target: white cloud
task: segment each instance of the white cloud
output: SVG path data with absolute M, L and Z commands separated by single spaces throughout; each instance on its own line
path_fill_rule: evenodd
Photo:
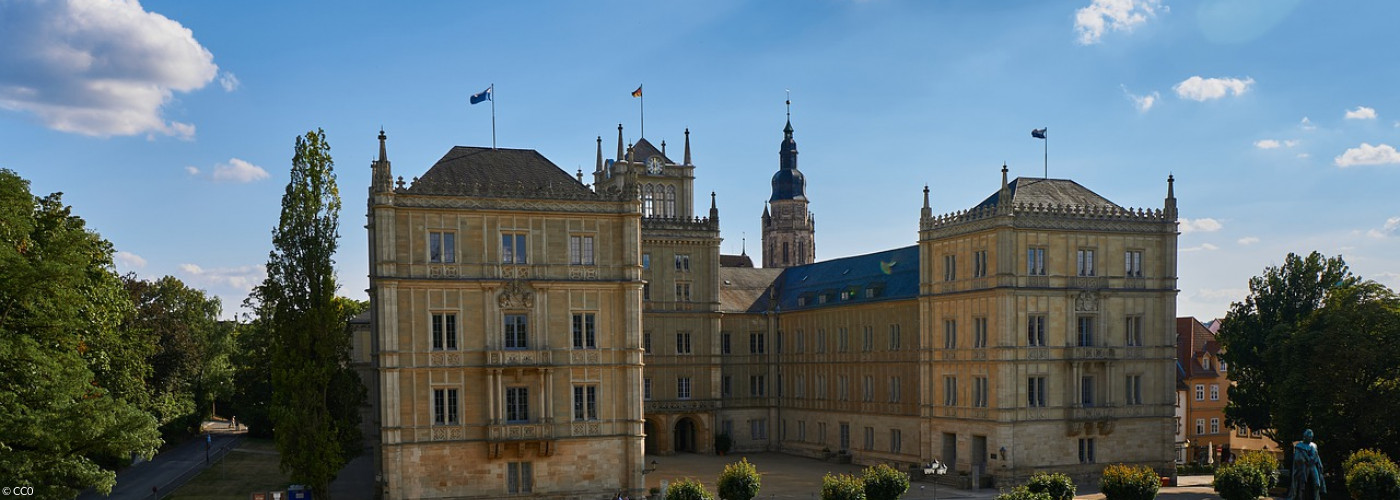
M 1347 110 L 1345 113 L 1345 119 L 1377 119 L 1377 112 L 1372 108 L 1363 106 L 1359 106 L 1353 110 Z
M 1349 148 L 1341 155 L 1337 156 L 1334 160 L 1335 165 L 1342 168 L 1358 165 L 1369 165 L 1400 164 L 1400 154 L 1394 147 L 1384 144 L 1373 146 L 1367 143 L 1363 143 L 1356 148 Z
M 1310 154 L 1308 153 L 1298 153 L 1297 158 L 1301 159 L 1305 159 L 1310 158 Z
M 1085 45 L 1098 43 L 1106 31 L 1119 31 L 1130 32 L 1137 26 L 1146 22 L 1149 17 L 1155 16 L 1159 6 L 1159 0 L 1093 0 L 1090 5 L 1076 11 L 1075 20 L 1075 28 L 1079 35 L 1078 42 Z M 1167 7 L 1160 7 L 1163 12 L 1167 11 Z
M 159 134 L 187 138 L 194 134 L 194 125 L 165 120 L 160 109 L 171 100 L 172 93 L 196 91 L 211 82 L 218 71 L 211 53 L 197 42 L 188 28 L 162 15 L 145 11 L 136 0 L 118 1 L 73 0 L 40 2 L 0 2 L 0 88 L 0 109 L 31 113 L 47 127 L 60 131 L 96 136 Z
M 1196 219 L 1180 218 L 1179 223 L 1179 228 L 1182 233 L 1201 232 L 1212 232 L 1220 230 L 1223 226 L 1220 222 L 1212 218 L 1202 218 Z
M 1155 91 L 1149 94 L 1139 96 L 1128 91 L 1126 87 L 1122 86 L 1123 91 L 1139 111 L 1144 113 L 1150 110 L 1158 99 L 1160 98 L 1160 94 Z
M 225 71 L 220 74 L 218 81 L 221 87 L 227 92 L 232 92 L 241 86 L 241 82 L 233 73 Z
M 1193 76 L 1173 86 L 1173 89 L 1179 97 L 1199 101 L 1203 101 L 1222 98 L 1229 94 L 1237 96 L 1247 92 L 1250 86 L 1254 85 L 1254 80 L 1248 77 L 1242 80 L 1237 78 L 1203 78 L 1199 76 Z
M 261 265 L 251 265 L 234 267 L 206 269 L 198 265 L 189 263 L 183 263 L 178 266 L 186 281 L 200 287 L 222 287 L 245 293 L 249 291 L 266 277 L 265 267 Z
M 1368 236 L 1376 238 L 1382 238 L 1396 234 L 1400 229 L 1400 216 L 1388 218 L 1380 229 L 1372 229 L 1367 232 Z
M 258 166 L 237 158 L 232 158 L 226 163 L 222 163 L 215 166 L 212 174 L 213 180 L 221 182 L 227 181 L 232 182 L 246 183 L 268 178 L 269 175 L 267 171 Z
M 1214 251 L 1219 249 L 1219 247 L 1215 245 L 1208 243 L 1204 243 L 1198 246 L 1180 249 L 1180 252 L 1193 252 L 1205 250 L 1206 251 Z
M 1303 117 L 1299 125 L 1301 129 L 1310 131 L 1318 128 L 1312 123 L 1308 117 Z
M 1238 245 L 1251 245 L 1260 241 L 1259 237 L 1248 236 L 1250 237 L 1244 237 L 1237 240 Z
M 1299 141 L 1293 140 L 1288 140 L 1280 141 L 1272 139 L 1265 139 L 1254 142 L 1254 146 L 1260 149 L 1273 149 L 1281 147 L 1286 147 L 1291 148 L 1297 145 Z
M 192 166 L 185 166 L 185 170 L 189 175 L 193 176 L 197 176 L 200 172 L 199 168 Z
M 128 269 L 136 269 L 143 268 L 147 265 L 147 260 L 134 253 L 123 251 L 119 251 L 114 254 L 115 261 Z

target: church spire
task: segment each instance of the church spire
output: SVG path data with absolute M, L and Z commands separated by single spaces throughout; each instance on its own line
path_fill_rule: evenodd
M 690 166 L 691 164 L 691 156 L 690 135 L 688 127 L 685 130 L 685 137 L 684 150 L 683 165 Z

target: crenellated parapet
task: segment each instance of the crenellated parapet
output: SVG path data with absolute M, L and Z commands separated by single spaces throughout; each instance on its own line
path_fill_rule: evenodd
M 411 184 L 405 188 L 401 180 L 399 186 L 394 190 L 396 194 L 487 197 L 494 198 L 513 198 L 592 201 L 635 201 L 636 196 L 635 186 L 630 189 L 613 189 L 596 192 L 578 189 L 577 185 L 557 185 L 552 182 L 541 185 L 529 185 L 521 181 L 481 182 L 432 181 L 415 178 Z
M 695 231 L 719 231 L 718 218 L 712 219 L 708 217 L 674 217 L 648 216 L 642 218 L 642 229 L 647 230 L 672 230 Z
M 1175 231 L 1176 219 L 1161 209 L 1137 208 L 1125 208 L 1114 206 L 1017 203 L 1013 205 L 987 205 L 940 215 L 920 217 L 920 232 L 931 232 L 924 237 L 936 237 L 944 234 L 977 230 L 1003 225 L 1057 229 L 1081 229 L 1111 231 Z

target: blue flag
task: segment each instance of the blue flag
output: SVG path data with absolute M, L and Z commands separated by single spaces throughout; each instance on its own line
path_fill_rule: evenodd
M 470 103 L 474 105 L 488 100 L 492 100 L 492 94 L 493 86 L 477 94 L 473 94 L 470 98 Z

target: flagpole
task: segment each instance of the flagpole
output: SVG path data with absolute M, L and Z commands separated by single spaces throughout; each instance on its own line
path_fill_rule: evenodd
M 1044 178 L 1048 179 L 1048 126 L 1043 130 L 1045 130 L 1045 135 L 1043 149 L 1044 147 Z
M 644 138 L 644 103 L 645 97 L 643 91 L 639 98 L 639 104 L 640 126 L 641 138 Z M 639 91 L 641 91 L 644 85 L 639 85 Z
M 493 145 L 492 150 L 496 149 L 496 128 L 494 108 L 494 83 L 492 83 L 489 89 L 490 91 L 489 96 L 492 103 L 492 133 Z

